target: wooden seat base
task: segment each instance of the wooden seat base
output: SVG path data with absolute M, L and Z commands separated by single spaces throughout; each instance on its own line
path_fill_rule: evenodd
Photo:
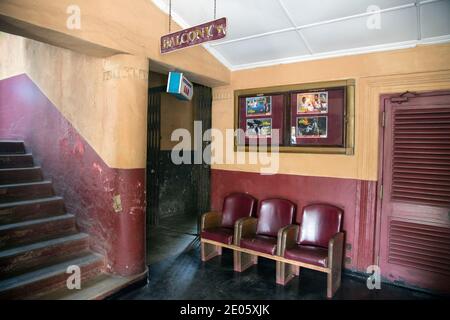
M 341 282 L 341 270 L 340 265 L 334 269 L 330 268 L 322 267 L 284 258 L 280 256 L 267 254 L 244 248 L 231 244 L 230 245 L 206 239 L 201 239 L 202 249 L 202 260 L 207 261 L 203 259 L 208 256 L 208 260 L 222 253 L 221 248 L 227 248 L 233 250 L 234 266 L 234 271 L 238 272 L 242 272 L 257 263 L 258 256 L 276 261 L 276 284 L 285 285 L 296 276 L 298 276 L 301 268 L 305 268 L 327 273 L 327 297 L 331 299 L 340 286 Z

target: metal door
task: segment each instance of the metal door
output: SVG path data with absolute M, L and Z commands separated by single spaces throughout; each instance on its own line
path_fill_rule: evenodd
M 202 214 L 210 210 L 210 165 L 202 161 L 204 163 L 195 165 L 193 175 L 195 184 L 197 189 L 196 192 L 197 214 L 198 220 L 200 223 L 200 218 Z M 194 105 L 194 121 L 201 121 L 203 132 L 211 128 L 212 100 L 212 95 L 211 88 L 199 85 L 195 85 L 194 90 L 194 95 L 193 99 Z M 203 155 L 205 148 L 211 143 L 208 141 L 202 141 L 201 151 Z
M 159 183 L 158 179 L 160 151 L 160 131 L 161 99 L 161 88 L 154 88 L 149 89 L 148 108 L 148 126 L 147 149 L 147 210 L 149 211 L 147 215 L 147 225 L 157 225 L 159 220 L 158 212 Z

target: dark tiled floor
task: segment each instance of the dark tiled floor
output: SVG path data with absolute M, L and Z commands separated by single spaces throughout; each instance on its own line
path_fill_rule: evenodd
M 178 215 L 165 218 L 161 220 L 159 225 L 150 227 L 147 233 L 147 263 L 151 265 L 155 263 L 171 257 L 176 256 L 198 244 L 198 240 L 196 236 L 197 230 L 197 221 L 196 217 Z
M 225 249 L 222 257 L 217 257 L 205 263 L 200 261 L 198 242 L 195 247 L 176 256 L 171 256 L 149 266 L 149 283 L 145 286 L 121 296 L 120 299 L 180 299 L 184 300 L 197 299 L 238 299 L 242 300 L 267 299 L 273 300 L 284 299 L 288 300 L 299 299 L 325 299 L 326 289 L 326 275 L 318 272 L 302 269 L 300 278 L 294 278 L 285 288 L 275 284 L 275 262 L 265 259 L 260 259 L 258 264 L 241 274 L 233 271 L 232 253 Z M 368 290 L 364 282 L 353 277 L 344 275 L 340 289 L 335 295 L 334 299 L 430 299 L 435 298 L 427 294 L 382 283 L 381 290 Z

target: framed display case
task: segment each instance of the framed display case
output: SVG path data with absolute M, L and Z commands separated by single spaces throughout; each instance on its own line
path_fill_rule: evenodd
M 246 133 L 243 135 L 238 137 L 240 145 L 249 145 L 251 141 L 256 144 L 263 139 L 267 141 L 267 144 L 271 144 L 273 137 L 273 129 L 278 129 L 279 131 L 278 144 L 283 144 L 284 120 L 283 114 L 285 105 L 285 96 L 280 94 L 276 94 L 274 95 L 257 95 L 243 96 L 239 97 L 239 127 Z
M 241 129 L 245 134 L 236 136 L 235 143 L 235 150 L 238 146 L 248 151 L 249 145 L 257 145 L 259 140 L 267 141 L 269 147 L 272 142 L 274 129 L 279 129 L 278 143 L 280 152 L 322 153 L 354 154 L 354 124 L 355 84 L 354 80 L 342 80 L 340 81 L 324 82 L 262 88 L 235 91 L 235 129 Z

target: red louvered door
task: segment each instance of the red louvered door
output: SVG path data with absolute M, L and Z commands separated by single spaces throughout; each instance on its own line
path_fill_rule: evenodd
M 394 99 L 387 97 L 383 99 L 384 111 L 384 122 L 382 183 L 380 253 L 380 263 L 381 273 L 387 280 L 410 286 L 428 289 L 440 292 L 450 292 L 450 92 L 438 92 L 411 96 L 409 93 L 409 98 Z

